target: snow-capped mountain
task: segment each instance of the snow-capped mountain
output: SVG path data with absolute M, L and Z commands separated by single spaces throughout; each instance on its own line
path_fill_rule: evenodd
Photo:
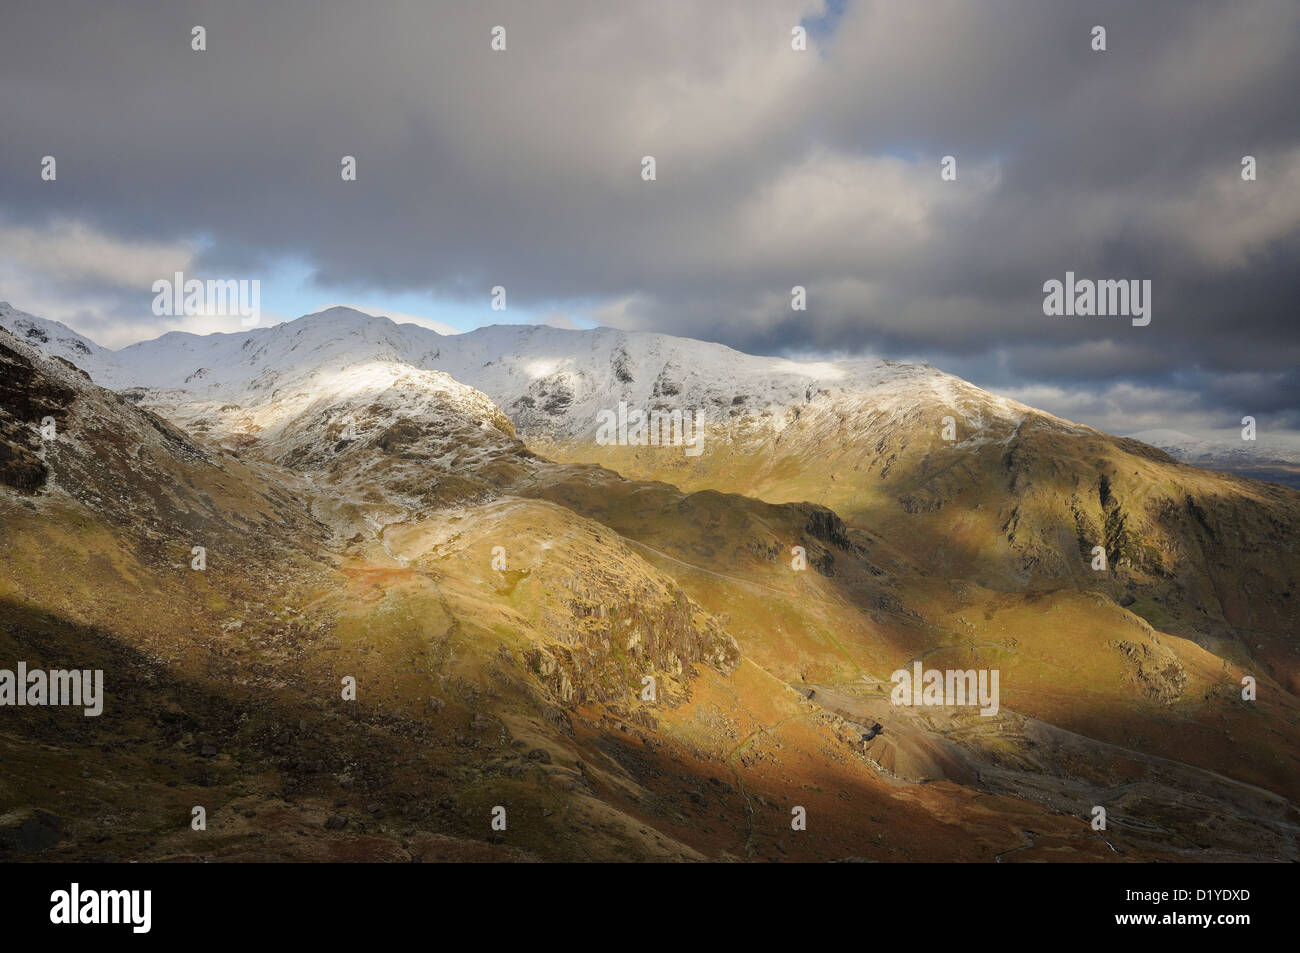
M 0 636 L 29 629 L 28 604 L 87 626 L 82 652 L 111 632 L 213 690 L 204 724 L 227 724 L 198 758 L 248 750 L 274 773 L 273 792 L 339 782 L 320 803 L 347 804 L 355 765 L 367 765 L 366 824 L 418 802 L 455 805 L 528 775 L 547 785 L 544 803 L 591 811 L 613 831 L 652 831 L 602 792 L 637 790 L 638 805 L 685 807 L 682 766 L 712 757 L 695 786 L 714 812 L 735 791 L 728 823 L 743 853 L 755 808 L 720 778 L 735 771 L 734 742 L 786 724 L 774 775 L 744 775 L 760 807 L 814 790 L 829 753 L 864 786 L 855 803 L 887 803 L 903 780 L 941 780 L 942 849 L 952 841 L 954 789 L 1025 797 L 1038 838 L 1078 790 L 1077 764 L 1090 764 L 1100 790 L 1119 790 L 1144 763 L 1143 804 L 1160 799 L 1158 839 L 1126 843 L 1130 856 L 1169 859 L 1168 817 L 1202 817 L 1170 805 L 1232 802 L 1244 825 L 1215 827 L 1216 851 L 1295 859 L 1275 790 L 1294 797 L 1295 780 L 1257 720 L 1264 716 L 1291 745 L 1297 672 L 1291 599 L 1300 578 L 1300 496 L 1284 488 L 1186 466 L 1139 440 L 1116 438 L 997 397 L 930 367 L 876 362 L 794 363 L 662 335 L 499 326 L 452 337 L 339 308 L 282 325 L 225 335 L 172 334 L 118 351 L 96 350 L 53 323 L 7 311 L 0 340 L 0 573 L 11 606 Z M 879 683 L 908 658 L 998 665 L 1008 692 L 996 734 L 901 713 L 873 696 L 841 691 Z M 711 427 L 704 455 L 592 441 L 598 414 L 617 405 L 702 409 Z M 185 731 L 172 714 L 195 704 L 190 690 L 133 708 L 131 744 L 95 745 L 90 758 L 144 750 L 168 766 Z M 316 727 L 341 725 L 331 686 L 347 671 L 383 706 L 346 746 Z M 1009 840 L 977 804 L 966 837 L 994 859 Z M 434 786 L 380 801 L 418 753 L 427 757 Z M 160 789 L 169 780 L 135 758 L 95 770 Z M 1262 672 L 1260 709 L 1242 710 L 1234 682 Z M 1060 828 L 1060 850 L 1092 849 L 1077 818 Z M 1178 851 L 1204 850 L 1205 830 L 1189 821 Z M 1042 743 L 1053 718 L 1069 731 L 1070 747 Z M 654 709 L 639 695 L 647 671 L 660 687 Z M 1181 762 L 1217 773 L 1160 776 Z M 235 775 L 212 775 L 211 782 L 232 799 Z M 938 785 L 906 787 L 909 809 Z M 864 844 L 880 834 L 873 820 L 851 836 Z M 66 365 L 69 352 L 111 392 Z M 666 708 L 688 697 L 703 719 Z M 36 426 L 49 415 L 58 426 L 53 443 Z M 1267 799 L 1245 804 L 1239 780 Z M 140 749 L 137 724 L 159 726 Z M 623 736 L 634 757 L 610 757 Z M 862 820 L 847 807 L 837 827 Z
M 17 309 L 5 301 L 0 301 L 0 326 L 7 329 L 22 341 L 41 350 L 44 354 L 61 357 L 87 372 L 98 384 L 112 386 L 110 382 L 120 370 L 116 353 L 95 343 L 59 322 L 37 317 Z
M 525 439 L 546 445 L 593 442 L 602 416 L 626 405 L 628 411 L 676 410 L 699 413 L 713 435 L 741 445 L 780 438 L 812 453 L 819 441 L 837 441 L 923 411 L 934 431 L 949 414 L 957 425 L 956 446 L 1006 441 L 1032 409 L 986 392 L 929 366 L 870 360 L 808 362 L 750 355 L 716 344 L 660 334 L 609 329 L 571 330 L 529 325 L 496 325 L 453 336 L 339 306 L 272 327 L 204 335 L 176 331 L 113 352 L 57 322 L 37 317 L 0 302 L 0 325 L 46 353 L 71 361 L 105 387 L 131 391 L 135 398 L 188 426 L 250 434 L 271 422 L 252 419 L 273 402 L 282 417 L 286 403 L 330 402 L 331 392 L 381 391 L 403 367 L 441 374 L 436 391 L 463 390 L 454 400 L 490 418 L 472 391 L 482 392 L 506 414 Z M 1189 463 L 1294 484 L 1289 465 L 1300 464 L 1300 449 L 1262 433 L 1257 441 L 1212 441 L 1171 430 L 1147 430 L 1129 436 Z M 1067 432 L 1092 431 L 1034 411 Z M 376 380 L 364 382 L 369 368 Z
M 1265 433 L 1250 441 L 1242 440 L 1236 431 L 1221 439 L 1197 437 L 1172 429 L 1153 429 L 1130 434 L 1129 437 L 1159 448 L 1181 461 L 1209 466 L 1232 464 L 1243 465 L 1274 461 L 1300 464 L 1300 445 Z
M 356 367 L 393 363 L 442 373 L 489 396 L 529 438 L 547 440 L 591 439 L 601 414 L 623 402 L 633 409 L 673 408 L 698 412 L 714 426 L 743 418 L 778 433 L 794 416 L 834 404 L 837 415 L 866 407 L 875 412 L 905 413 L 920 404 L 935 407 L 979 403 L 977 415 L 990 414 L 1014 426 L 1029 408 L 994 396 L 931 367 L 882 361 L 806 362 L 749 355 L 715 344 L 659 334 L 608 329 L 570 330 L 541 326 L 497 325 L 453 336 L 344 308 L 335 308 L 269 328 L 202 336 L 176 331 L 114 352 L 98 347 L 56 323 L 20 314 L 0 315 L 0 324 L 83 367 L 96 382 L 114 389 L 145 388 L 175 406 L 183 400 L 242 405 L 261 402 L 289 388 L 313 389 Z

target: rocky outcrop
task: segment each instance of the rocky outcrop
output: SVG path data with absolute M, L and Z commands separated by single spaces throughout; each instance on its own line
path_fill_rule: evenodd
M 60 424 L 66 417 L 67 406 L 75 395 L 74 389 L 40 368 L 41 359 L 22 353 L 9 331 L 0 331 L 0 410 L 0 482 L 25 493 L 35 493 L 45 485 L 50 472 L 43 458 L 42 440 L 55 438 Z M 50 437 L 42 437 L 43 421 L 49 429 Z

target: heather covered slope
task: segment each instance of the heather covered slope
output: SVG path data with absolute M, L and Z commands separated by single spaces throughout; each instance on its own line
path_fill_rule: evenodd
M 351 849 L 414 857 L 416 836 L 500 843 L 538 857 L 982 859 L 1293 858 L 1299 713 L 1288 673 L 1285 587 L 1247 610 L 1277 623 L 1247 644 L 1206 546 L 1240 567 L 1256 557 L 1215 521 L 1235 519 L 1214 494 L 1238 493 L 1275 573 L 1289 573 L 1287 550 L 1267 521 L 1291 519 L 1275 489 L 1178 466 L 1157 450 L 1099 434 L 994 397 L 931 369 L 873 365 L 853 387 L 808 389 L 777 376 L 768 381 L 760 413 L 737 410 L 692 460 L 677 447 L 596 447 L 558 401 L 547 438 L 521 413 L 448 374 L 402 361 L 389 322 L 329 313 L 284 327 L 190 343 L 243 355 L 180 387 L 131 386 L 119 398 L 17 346 L 39 368 L 134 424 L 164 415 L 217 472 L 240 475 L 293 529 L 286 540 L 242 528 L 218 545 L 267 549 L 266 571 L 240 582 L 206 574 L 214 591 L 281 578 L 290 586 L 262 617 L 194 601 L 182 559 L 165 597 L 202 645 L 169 673 L 191 677 L 193 653 L 227 685 L 285 683 L 284 703 L 325 719 L 321 729 L 244 738 L 242 757 L 280 772 L 267 791 L 300 791 L 316 814 L 282 849 L 297 857 Z M 888 673 L 919 658 L 928 666 L 999 668 L 1002 711 L 988 719 L 966 710 L 901 710 L 888 705 Z M 1150 526 L 1134 517 L 1125 467 L 1191 497 L 1198 510 L 1154 508 Z M 706 392 L 735 410 L 734 374 L 675 376 L 666 396 L 662 365 L 647 385 L 664 400 Z M 384 720 L 393 747 L 332 740 L 359 711 Z M 82 469 L 86 500 L 52 522 L 94 521 L 105 474 Z M 489 376 L 526 377 L 529 363 L 517 348 L 493 361 L 459 344 Z M 499 838 L 485 824 L 489 808 L 506 800 L 524 824 Z M 367 688 L 355 708 L 337 709 L 337 678 L 346 668 Z M 634 347 L 607 378 L 630 388 L 647 376 Z M 105 532 L 116 548 L 133 548 L 141 526 L 128 519 Z M 29 608 L 41 608 L 34 575 L 11 558 L 4 572 L 25 580 Z M 1184 555 L 1157 567 L 1138 544 L 1152 539 Z M 1093 572 L 1085 543 L 1097 533 L 1110 559 L 1106 573 Z M 70 591 L 59 611 L 104 598 L 97 585 Z M 246 495 L 241 484 L 201 495 L 218 509 Z M 150 627 L 124 639 L 178 646 L 177 635 Z M 809 832 L 790 831 L 789 806 L 809 808 Z M 1105 835 L 1087 827 L 1094 804 L 1112 813 Z M 1242 675 L 1260 679 L 1259 701 L 1240 700 Z M 274 575 L 282 545 L 302 566 Z M 956 441 L 941 440 L 942 416 L 956 419 Z M 636 392 L 583 396 L 591 408 Z M 187 469 L 166 482 L 206 487 Z M 484 331 L 518 343 L 528 335 L 499 328 Z M 250 850 L 247 830 L 223 855 Z M 115 633 L 110 616 L 78 618 Z M 807 569 L 792 568 L 794 546 L 806 551 Z M 656 700 L 642 700 L 645 677 L 655 678 Z M 319 755 L 332 744 L 349 753 L 339 760 Z M 601 460 L 620 470 L 550 459 Z
M 775 436 L 712 430 L 704 453 L 692 462 L 656 448 L 606 447 L 574 441 L 545 447 L 557 459 L 599 462 L 633 478 L 670 480 L 684 489 L 729 488 L 774 501 L 812 500 L 834 509 L 851 526 L 867 529 L 901 547 L 926 569 L 997 591 L 1077 588 L 1105 595 L 1161 630 L 1187 638 L 1220 655 L 1268 675 L 1293 693 L 1300 688 L 1300 647 L 1293 635 L 1300 606 L 1300 492 L 1181 464 L 1154 448 L 1029 412 L 1019 422 L 995 416 L 974 397 L 974 404 L 956 400 L 920 403 L 898 416 L 873 409 L 844 419 L 832 404 L 806 411 Z M 957 442 L 942 440 L 942 417 L 957 419 Z M 1106 569 L 1094 570 L 1094 547 L 1103 547 Z
M 1256 842 L 1284 852 L 1289 823 L 1287 801 L 1249 787 L 1256 782 L 1293 796 L 1285 758 L 1261 725 L 1275 720 L 1293 749 L 1297 712 L 1274 692 L 1262 709 L 1232 703 L 1234 673 L 1180 640 L 1168 646 L 1154 630 L 1110 600 L 1039 595 L 980 606 L 984 618 L 999 609 L 992 641 L 980 640 L 958 610 L 979 600 L 980 588 L 937 585 L 933 574 L 877 536 L 849 529 L 834 513 L 809 503 L 775 506 L 743 496 L 708 492 L 686 495 L 670 486 L 629 481 L 601 468 L 554 465 L 523 450 L 504 428 L 451 426 L 447 410 L 417 414 L 405 388 L 363 398 L 379 423 L 364 419 L 358 440 L 337 444 L 334 460 L 302 461 L 317 483 L 363 474 L 385 508 L 379 533 L 384 554 L 476 604 L 475 625 L 497 617 L 483 601 L 491 585 L 515 610 L 501 620 L 507 633 L 532 620 L 548 631 L 564 633 L 573 625 L 550 604 L 549 593 L 562 589 L 569 608 L 602 638 L 653 647 L 678 625 L 672 614 L 652 618 L 661 599 L 648 589 L 621 595 L 626 580 L 606 567 L 643 562 L 658 567 L 725 625 L 771 692 L 832 680 L 856 695 L 914 656 L 960 665 L 992 663 L 1006 672 L 1011 713 L 999 722 L 962 722 L 887 736 L 860 754 L 897 780 L 970 782 L 1002 763 L 1007 793 L 1019 791 L 1024 770 L 1056 779 L 1038 786 L 1044 803 L 1068 811 L 1069 798 L 1137 787 L 1136 831 L 1154 804 L 1179 802 L 1186 787 L 1200 798 L 1234 797 L 1249 807 L 1245 826 L 1230 822 L 1214 840 L 1216 850 L 1248 854 Z M 579 628 L 526 657 L 564 702 L 600 701 L 636 713 L 636 670 L 592 669 L 562 644 L 585 644 Z M 1005 765 L 1007 749 L 1029 748 L 1023 714 L 1091 733 L 1070 755 Z M 411 498 L 408 465 L 433 489 L 453 473 L 479 494 L 448 508 L 443 500 Z M 1187 821 L 1173 808 L 1156 817 L 1179 850 L 1203 850 L 1189 803 Z M 1032 629 L 1039 614 L 1059 615 L 1062 640 Z M 787 557 L 796 544 L 806 551 L 810 571 L 794 572 Z M 506 552 L 506 571 L 464 571 L 491 564 L 494 544 Z M 608 529 L 616 532 L 617 552 L 591 548 Z M 1081 756 L 1096 763 L 1084 782 L 1071 772 Z M 332 422 L 305 414 L 304 437 Z M 380 412 L 389 399 L 405 410 L 397 423 Z M 815 702 L 813 708 L 833 718 L 855 715 Z M 654 672 L 665 686 L 676 673 L 659 667 Z M 1171 771 L 1162 756 L 1194 766 Z M 878 714 L 893 726 L 903 721 L 887 709 Z M 269 439 L 261 451 L 278 455 L 280 445 Z M 1224 765 L 1242 784 L 1214 774 Z M 606 622 L 641 618 L 631 629 Z M 1174 720 L 1193 731 L 1169 734 Z M 849 727 L 847 741 L 861 736 L 860 728 Z M 528 540 L 543 527 L 541 545 Z M 950 753 L 934 760 L 935 745 Z M 691 650 L 677 644 L 673 658 Z M 1140 850 L 1159 848 L 1140 839 Z
M 270 328 L 223 335 L 173 334 L 107 353 L 26 315 L 20 328 L 64 353 L 80 343 L 94 374 L 199 436 L 209 434 L 233 447 L 250 438 L 275 442 L 279 425 L 268 413 L 295 418 L 307 403 L 324 413 L 347 404 L 346 395 L 400 376 L 444 375 L 433 391 L 480 404 L 472 412 L 487 421 L 509 416 L 514 432 L 536 452 L 560 461 L 599 463 L 633 478 L 665 481 L 685 490 L 740 492 L 772 502 L 817 501 L 850 523 L 901 543 L 924 565 L 997 590 L 1066 586 L 1105 592 L 1154 624 L 1252 662 L 1294 689 L 1299 655 L 1291 637 L 1300 564 L 1294 533 L 1300 521 L 1300 494 L 1277 486 L 1196 469 L 1138 441 L 1109 436 L 992 395 L 930 367 L 870 361 L 807 363 L 749 356 L 715 345 L 650 334 L 499 325 L 452 337 L 339 308 Z M 706 425 L 699 456 L 671 448 L 597 445 L 598 416 L 620 406 L 701 413 Z M 1107 553 L 1107 571 L 1091 570 L 1096 545 Z M 356 423 L 339 416 L 331 440 Z
M 198 446 L 171 426 L 6 336 L 0 343 L 9 389 L 1 403 L 6 435 L 16 435 L 40 469 L 0 491 L 0 630 L 5 658 L 45 667 L 104 668 L 106 713 L 94 720 L 64 709 L 6 709 L 5 770 L 0 778 L 0 849 L 13 858 L 48 849 L 54 857 L 277 857 L 529 856 L 526 846 L 489 848 L 487 824 L 469 813 L 476 779 L 499 776 L 505 788 L 495 793 L 526 812 L 540 812 L 536 799 L 567 800 L 577 774 L 530 752 L 560 749 L 568 732 L 562 694 L 525 669 L 525 655 L 556 634 L 514 625 L 511 654 L 476 608 L 498 600 L 492 588 L 472 607 L 386 555 L 376 539 L 376 562 L 341 545 L 329 525 L 311 517 L 315 496 L 309 477 Z M 647 654 L 670 655 L 683 683 L 693 675 L 694 636 L 708 625 L 662 576 L 632 558 L 610 569 L 625 600 L 634 596 L 648 620 L 660 611 L 679 618 L 676 628 Z M 539 823 L 515 844 L 533 843 L 545 856 L 575 856 Z M 59 430 L 47 443 L 30 443 L 32 407 L 57 418 Z M 734 666 L 734 647 L 714 624 L 706 650 L 724 667 Z M 572 638 L 593 684 L 610 674 L 578 634 Z M 581 848 L 598 855 L 643 839 L 625 831 Z M 206 833 L 189 830 L 190 807 L 204 805 L 213 819 Z M 342 701 L 339 685 L 344 673 L 359 680 L 356 703 Z M 191 543 L 207 546 L 207 569 L 191 569 Z M 622 829 L 630 825 L 594 799 L 588 808 Z M 692 850 L 665 838 L 656 850 L 667 856 L 690 855 Z M 530 739 L 525 746 L 507 726 L 503 714 Z M 351 819 L 338 836 L 324 832 Z
M 508 859 L 945 857 L 948 831 L 965 822 L 963 856 L 989 858 L 1017 835 L 970 794 L 917 793 L 877 776 L 844 723 L 741 659 L 725 627 L 613 532 L 557 504 L 504 495 L 464 500 L 382 493 L 410 510 L 343 509 L 351 457 L 380 491 L 412 457 L 435 460 L 465 438 L 445 406 L 437 428 L 391 422 L 360 447 L 346 442 L 332 455 L 294 455 L 296 428 L 284 429 L 296 470 L 199 446 L 170 426 L 16 342 L 4 341 L 9 382 L 26 375 L 4 403 L 5 433 L 26 437 L 33 406 L 61 422 L 53 446 L 27 446 L 43 464 L 43 483 L 0 490 L 0 645 L 5 656 L 36 666 L 103 668 L 106 711 L 95 720 L 66 709 L 7 709 L 0 789 L 0 849 L 7 859 Z M 473 422 L 485 442 L 477 473 L 488 480 L 507 463 L 523 471 L 544 466 L 500 431 Z M 779 776 L 739 775 L 740 742 L 761 753 L 771 724 L 786 724 Z M 804 840 L 791 837 L 787 817 L 794 797 L 823 819 L 824 829 Z M 1048 838 L 1076 839 L 1078 826 L 1022 804 Z M 878 805 L 874 819 L 843 809 L 839 794 Z M 207 542 L 207 570 L 190 569 L 190 543 Z M 490 810 L 500 804 L 510 811 L 507 832 L 489 829 Z M 339 697 L 341 674 L 357 678 L 357 702 Z M 301 426 L 329 428 L 331 419 L 308 408 Z M 207 831 L 190 829 L 193 806 L 207 810 Z M 493 546 L 503 543 L 510 568 L 492 569 Z M 640 699 L 645 674 L 656 677 L 656 700 Z M 790 774 L 823 783 L 806 793 Z

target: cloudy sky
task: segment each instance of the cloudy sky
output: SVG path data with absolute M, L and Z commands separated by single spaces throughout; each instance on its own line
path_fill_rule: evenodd
M 754 353 L 918 359 L 1048 410 L 1119 433 L 1166 426 L 1200 434 L 1231 431 L 1249 413 L 1267 434 L 1300 432 L 1300 109 L 1300 6 L 1295 0 L 930 2 L 851 0 L 579 0 L 88 2 L 6 0 L 0 41 L 0 298 L 115 347 L 171 329 L 238 330 L 236 318 L 165 318 L 151 314 L 152 282 L 182 270 L 188 278 L 259 278 L 268 321 L 345 303 L 460 330 L 507 320 L 654 330 L 718 341 Z M 1043 283 L 1066 274 L 1152 281 L 1152 321 L 1043 315 Z M 508 312 L 490 310 L 492 286 L 507 288 Z M 807 287 L 807 311 L 791 311 L 791 286 Z M 357 157 L 357 181 L 341 180 L 342 156 Z M 1242 156 L 1256 157 L 1257 181 L 1242 181 Z M 940 179 L 942 156 L 956 158 L 956 181 Z M 808 51 L 791 49 L 791 29 L 807 29 Z M 192 26 L 206 28 L 207 50 L 191 50 Z M 40 178 L 45 155 L 56 157 L 57 180 Z M 1093 51 L 1093 26 L 1106 27 L 1106 52 Z M 506 28 L 506 51 L 489 48 L 496 25 Z M 644 155 L 656 157 L 656 181 L 642 180 Z

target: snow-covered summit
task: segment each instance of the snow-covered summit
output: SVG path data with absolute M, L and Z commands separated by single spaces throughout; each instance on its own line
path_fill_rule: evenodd
M 48 355 L 57 356 L 69 361 L 88 373 L 97 383 L 103 384 L 118 369 L 114 352 L 102 347 L 59 322 L 34 316 L 15 308 L 6 301 L 0 301 L 0 327 L 4 327 L 21 340 Z
M 978 393 L 985 410 L 1016 421 L 1029 408 L 979 392 L 969 384 L 927 366 L 868 360 L 808 362 L 744 354 L 726 346 L 654 333 L 611 329 L 573 330 L 531 325 L 495 325 L 452 336 L 340 306 L 271 327 L 233 333 L 200 335 L 174 331 L 116 352 L 92 349 L 92 366 L 81 365 L 104 386 L 186 392 L 198 401 L 243 404 L 316 387 L 350 368 L 386 362 L 439 371 L 490 396 L 529 436 L 563 439 L 594 433 L 599 413 L 623 402 L 630 408 L 670 407 L 698 411 L 713 421 L 766 415 L 776 424 L 794 408 L 839 403 L 845 411 L 864 401 L 876 410 L 905 410 L 918 404 L 950 404 Z

